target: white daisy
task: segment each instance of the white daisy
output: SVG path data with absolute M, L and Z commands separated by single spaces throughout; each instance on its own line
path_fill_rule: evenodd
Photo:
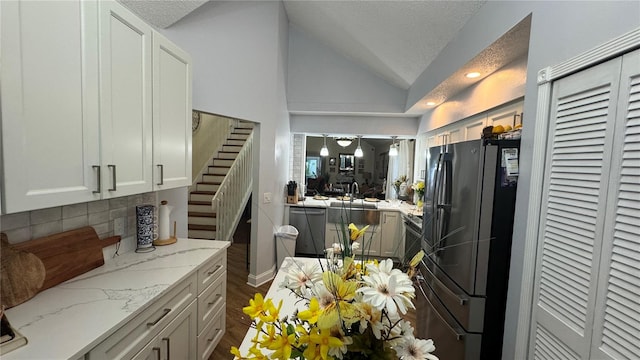
M 400 272 L 389 275 L 381 272 L 362 277 L 363 281 L 367 286 L 360 287 L 357 291 L 363 294 L 363 300 L 380 310 L 386 309 L 390 315 L 396 315 L 399 309 L 402 314 L 406 314 L 407 308 L 415 308 L 411 300 L 415 295 L 415 290 L 410 280 L 406 274 Z
M 302 267 L 296 266 L 289 270 L 287 276 L 281 285 L 281 286 L 289 289 L 300 295 L 303 295 L 304 290 L 313 286 L 314 283 L 321 282 L 322 277 L 322 273 L 317 263 L 307 263 Z
M 398 358 L 404 360 L 439 360 L 435 355 L 431 354 L 435 349 L 432 339 L 425 340 L 421 339 L 417 339 L 412 336 L 404 337 L 404 342 L 395 346 L 394 349 L 396 352 Z

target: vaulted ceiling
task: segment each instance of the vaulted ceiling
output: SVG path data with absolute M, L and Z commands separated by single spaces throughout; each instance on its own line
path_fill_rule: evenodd
M 487 0 L 421 0 L 417 1 L 403 0 L 343 0 L 339 1 L 283 0 L 290 24 L 323 43 L 330 48 L 397 87 L 401 89 L 409 89 L 420 75 Z M 209 1 L 203 0 L 118 0 L 157 28 L 167 28 Z M 465 68 L 479 67 L 487 75 L 526 53 L 528 46 L 528 24 L 508 33 L 470 62 Z M 426 102 L 428 98 L 447 99 L 469 86 L 470 82 L 457 72 L 424 97 L 422 102 Z M 417 116 L 427 110 L 417 104 L 406 112 Z

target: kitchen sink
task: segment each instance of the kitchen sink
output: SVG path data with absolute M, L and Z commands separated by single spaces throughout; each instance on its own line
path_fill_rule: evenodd
M 346 225 L 353 223 L 357 225 L 380 225 L 380 213 L 374 206 L 370 208 L 371 204 L 353 204 L 336 202 L 336 207 L 331 203 L 329 208 L 327 208 L 327 223 L 339 224 L 343 223 Z
M 329 206 L 333 208 L 333 207 L 338 208 L 345 210 L 364 209 L 377 209 L 377 207 L 375 203 L 365 203 L 361 201 L 357 200 L 354 200 L 354 202 L 346 201 L 335 201 L 331 202 Z

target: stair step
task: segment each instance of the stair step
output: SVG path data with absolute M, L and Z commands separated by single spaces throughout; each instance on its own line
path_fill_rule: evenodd
M 188 211 L 191 212 L 207 212 L 212 213 L 214 212 L 212 208 L 211 203 L 210 201 L 189 201 L 188 204 Z
M 236 127 L 233 132 L 235 133 L 250 134 L 253 130 L 253 128 Z
M 215 175 L 226 175 L 228 172 L 230 168 L 230 166 L 209 166 L 208 169 L 208 174 Z
M 216 233 L 215 231 L 195 230 L 188 230 L 188 237 L 192 239 L 202 239 L 215 240 L 216 238 Z
M 218 154 L 218 158 L 225 159 L 234 159 L 237 157 L 238 153 L 238 152 L 219 151 Z
M 224 179 L 224 175 L 214 174 L 203 174 L 203 182 L 209 183 L 216 182 L 222 182 Z
M 193 216 L 189 215 L 188 218 L 188 224 L 191 225 L 207 225 L 209 226 L 216 225 L 216 217 L 214 216 Z
M 212 231 L 216 231 L 216 226 L 214 225 L 201 225 L 189 224 L 188 226 L 188 230 L 197 230 Z
M 228 159 L 218 158 L 214 158 L 212 162 L 212 165 L 215 166 L 225 166 L 230 167 L 233 165 L 234 159 Z
M 211 204 L 211 200 L 212 200 L 215 194 L 215 192 L 207 191 L 192 191 L 190 194 L 190 200 L 196 202 L 205 202 L 209 204 Z
M 248 139 L 249 135 L 250 134 L 232 132 L 231 134 L 230 132 L 229 139 L 245 140 Z
M 220 182 L 198 182 L 196 185 L 196 190 L 199 191 L 218 191 L 219 188 L 221 184 Z
M 211 213 L 207 212 L 193 212 L 189 211 L 188 214 L 189 217 L 201 217 L 216 218 L 216 213 L 214 212 Z
M 222 148 L 223 151 L 228 152 L 240 152 L 242 148 L 242 146 L 234 145 L 223 145 Z
M 245 140 L 228 138 L 225 145 L 236 146 L 243 146 L 245 142 Z

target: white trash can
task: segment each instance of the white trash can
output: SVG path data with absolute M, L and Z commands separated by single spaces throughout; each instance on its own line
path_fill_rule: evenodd
M 299 233 L 297 229 L 290 225 L 283 225 L 278 228 L 275 235 L 276 239 L 276 244 L 277 268 L 279 269 L 285 257 L 291 257 L 295 256 L 296 242 L 297 237 Z

